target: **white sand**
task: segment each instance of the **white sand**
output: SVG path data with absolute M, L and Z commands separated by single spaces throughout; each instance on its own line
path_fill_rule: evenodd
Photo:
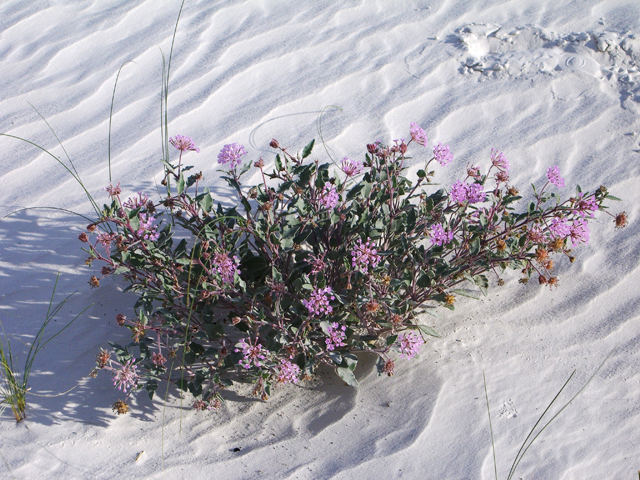
M 540 414 L 574 369 L 578 371 L 560 400 L 569 400 L 614 348 L 613 354 L 586 389 L 539 438 L 521 463 L 515 479 L 634 479 L 640 464 L 639 280 L 637 207 L 640 203 L 640 4 L 635 0 L 580 1 L 554 0 L 467 1 L 463 0 L 291 1 L 187 1 L 179 25 L 171 72 L 170 133 L 193 136 L 202 153 L 189 155 L 223 203 L 230 193 L 216 173 L 216 154 L 226 142 L 244 143 L 253 161 L 263 154 L 270 163 L 268 143 L 272 137 L 296 149 L 315 136 L 318 111 L 332 104 L 323 121 L 324 138 L 338 156 L 362 157 L 367 142 L 407 137 L 409 121 L 419 122 L 433 141 L 449 144 L 456 160 L 437 177 L 447 187 L 460 177 L 468 163 L 487 165 L 492 146 L 504 151 L 512 165 L 512 183 L 526 192 L 531 182 L 542 182 L 547 166 L 559 165 L 570 195 L 576 182 L 588 191 L 604 184 L 625 202 L 613 206 L 614 212 L 626 210 L 632 223 L 617 233 L 608 215 L 591 224 L 591 243 L 578 249 L 576 263 L 560 262 L 558 289 L 519 285 L 517 271 L 480 302 L 465 298 L 431 324 L 443 335 L 425 346 L 419 359 L 398 364 L 394 378 L 377 378 L 372 363 L 363 358 L 357 372 L 362 387 L 353 390 L 327 371 L 314 383 L 279 389 L 267 403 L 252 399 L 227 402 L 221 413 L 194 413 L 190 398 L 149 401 L 142 393 L 132 403 L 132 414 L 116 417 L 109 407 L 120 397 L 104 371 L 95 379 L 86 378 L 98 350 L 112 340 L 127 342 L 127 332 L 115 326 L 114 313 L 131 313 L 134 296 L 120 293 L 123 284 L 109 278 L 93 291 L 77 237 L 87 221 L 62 211 L 28 210 L 0 222 L 0 283 L 2 322 L 20 359 L 41 323 L 56 272 L 62 272 L 60 295 L 80 290 L 64 310 L 58 324 L 92 303 L 89 312 L 37 356 L 30 382 L 34 393 L 49 395 L 76 388 L 62 397 L 29 397 L 28 419 L 17 426 L 7 410 L 0 421 L 0 478 L 16 478 L 417 479 L 493 479 L 493 463 L 482 376 L 486 372 L 500 479 L 505 479 L 519 447 Z M 163 50 L 168 55 L 179 1 L 41 1 L 5 0 L 0 7 L 0 132 L 26 137 L 64 159 L 61 147 L 28 102 L 48 118 L 92 195 L 106 202 L 108 116 L 117 69 L 128 59 L 119 80 L 113 119 L 112 170 L 126 192 L 154 191 L 160 175 L 159 98 Z M 58 163 L 32 146 L 2 137 L 0 214 L 24 207 L 51 206 L 92 214 L 87 197 Z M 315 156 L 327 159 L 321 147 L 316 147 Z

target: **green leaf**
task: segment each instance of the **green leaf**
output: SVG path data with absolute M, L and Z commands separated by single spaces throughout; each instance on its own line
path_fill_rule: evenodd
M 202 198 L 199 203 L 203 211 L 207 213 L 210 213 L 213 206 L 213 200 L 209 192 L 206 192 L 202 197 Z
M 418 325 L 419 329 L 425 334 L 431 336 L 440 338 L 441 336 L 432 328 L 425 325 Z
M 393 345 L 396 341 L 398 337 L 398 335 L 391 335 L 387 337 L 386 341 L 386 345 L 388 346 Z
M 303 150 L 302 157 L 303 159 L 307 157 L 311 154 L 315 141 L 315 139 L 314 139 L 308 144 L 307 144 Z
M 277 154 L 275 160 L 275 165 L 276 169 L 278 172 L 283 170 L 283 167 L 281 158 L 279 154 Z
M 359 385 L 355 376 L 351 369 L 344 367 L 336 367 L 336 371 L 338 375 L 344 382 L 353 387 L 358 387 Z
M 464 296 L 478 300 L 480 299 L 479 297 L 471 293 L 461 289 L 453 289 L 452 292 L 462 296 Z
M 184 174 L 181 172 L 180 176 L 177 183 L 177 191 L 180 196 L 183 192 L 184 194 L 185 187 L 185 183 Z
M 251 162 L 248 162 L 244 165 L 243 165 L 238 174 L 238 177 L 240 177 L 248 171 L 251 167 Z
M 612 195 L 608 194 L 604 197 L 607 199 L 616 201 L 620 201 L 622 200 Z
M 158 382 L 155 380 L 150 380 L 146 383 L 145 388 L 148 393 L 150 400 L 153 400 L 153 397 L 155 392 L 158 388 Z

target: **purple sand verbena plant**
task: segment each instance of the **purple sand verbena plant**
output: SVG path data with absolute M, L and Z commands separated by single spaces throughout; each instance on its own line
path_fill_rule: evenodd
M 166 197 L 155 203 L 142 193 L 128 199 L 111 183 L 106 189 L 111 202 L 80 237 L 91 262 L 102 263 L 100 278 L 92 276 L 90 284 L 97 287 L 104 276 L 121 275 L 138 296 L 133 319 L 118 314 L 117 323 L 131 330 L 133 341 L 127 346 L 112 344 L 117 361 L 106 352 L 98 356 L 98 369 L 110 370 L 115 384 L 127 394 L 144 388 L 152 398 L 162 380 L 194 394 L 196 410 L 220 408 L 220 391 L 241 377 L 255 381 L 255 393 L 266 400 L 274 383 L 295 383 L 323 364 L 332 366 L 347 384 L 358 385 L 353 372 L 361 351 L 378 356 L 378 373 L 393 375 L 396 357 L 414 358 L 427 336 L 438 336 L 433 329 L 419 322 L 420 315 L 439 305 L 453 310 L 457 295 L 472 296 L 469 286 L 486 294 L 491 274 L 501 286 L 505 269 L 521 271 L 523 285 L 532 277 L 551 288 L 558 283 L 553 266 L 559 256 L 574 260 L 574 247 L 589 241 L 588 220 L 599 210 L 606 212 L 605 200 L 618 200 L 601 187 L 563 200 L 554 190 L 564 185 L 558 166 L 548 169 L 546 182 L 533 192 L 534 199 L 522 212 L 514 208 L 521 199 L 517 188 L 509 185 L 509 163 L 503 152 L 493 149 L 487 171 L 469 165 L 466 176 L 446 190 L 432 184 L 431 162 L 445 166 L 453 160 L 448 146 L 437 145 L 414 179 L 406 177 L 411 143 L 418 145 L 418 155 L 427 149 L 427 134 L 414 122 L 410 127 L 411 140 L 369 144 L 362 162 L 345 157 L 340 166 L 309 160 L 315 141 L 294 155 L 273 139 L 269 145 L 276 151 L 273 171 L 266 171 L 264 159 L 242 163 L 247 150 L 236 142 L 223 147 L 217 161 L 225 167 L 223 178 L 237 194 L 238 205 L 226 208 L 215 202 L 200 173 L 185 176 L 182 154 L 199 151 L 192 139 L 180 135 L 169 140 L 180 152 L 177 164 L 163 158 Z M 262 183 L 246 187 L 241 179 L 252 167 L 258 170 Z M 626 225 L 625 213 L 614 216 L 617 228 Z M 175 231 L 187 232 L 188 238 L 174 243 Z

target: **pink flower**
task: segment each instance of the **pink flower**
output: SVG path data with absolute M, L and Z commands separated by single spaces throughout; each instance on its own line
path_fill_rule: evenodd
M 470 203 L 484 202 L 487 194 L 483 190 L 482 184 L 474 183 L 469 185 L 468 184 L 467 197 Z
M 215 270 L 220 276 L 223 283 L 232 284 L 236 273 L 241 274 L 238 268 L 239 260 L 235 255 L 232 260 L 226 251 L 222 253 L 215 253 L 213 260 Z
M 342 326 L 335 322 L 327 327 L 327 329 L 329 336 L 325 341 L 327 351 L 333 351 L 337 347 L 345 346 L 344 340 L 346 337 L 345 330 L 346 332 L 346 326 L 342 325 Z
M 366 274 L 370 265 L 373 269 L 377 266 L 381 259 L 380 255 L 378 255 L 373 243 L 370 238 L 367 238 L 367 242 L 363 244 L 361 239 L 358 237 L 358 241 L 351 253 L 352 257 L 352 267 L 358 270 L 362 273 Z
M 571 234 L 571 228 L 562 218 L 554 217 L 551 222 L 551 224 L 548 229 L 554 236 L 562 239 L 565 238 Z
M 415 357 L 418 353 L 419 348 L 424 342 L 421 336 L 414 332 L 410 332 L 400 337 L 400 357 L 408 359 Z
M 556 164 L 556 166 L 547 168 L 547 177 L 550 182 L 560 188 L 564 187 L 565 183 L 564 179 L 560 175 L 559 168 Z
M 169 142 L 176 148 L 182 152 L 187 151 L 194 151 L 199 153 L 199 148 L 196 147 L 192 139 L 187 136 L 177 135 L 174 137 L 169 139 Z
M 308 310 L 310 315 L 319 316 L 332 313 L 333 309 L 329 304 L 329 300 L 333 300 L 336 298 L 332 293 L 331 287 L 326 287 L 323 289 L 315 289 L 311 294 L 310 298 L 301 300 L 303 304 Z
M 300 369 L 297 365 L 283 358 L 277 372 L 277 378 L 278 382 L 286 384 L 291 383 L 296 383 L 299 381 Z
M 136 386 L 139 378 L 139 376 L 136 372 L 136 366 L 133 364 L 134 360 L 133 358 L 121 365 L 121 367 L 113 371 L 113 382 L 114 386 L 126 393 L 128 388 Z
M 412 140 L 421 145 L 426 146 L 428 139 L 425 131 L 416 123 L 412 122 L 410 125 L 410 132 Z
M 588 215 L 590 217 L 594 217 L 594 214 L 592 212 L 598 211 L 598 206 L 595 197 L 591 197 L 585 200 L 583 199 L 584 193 L 580 192 L 578 201 L 576 207 L 574 211 L 584 218 Z
M 138 197 L 131 197 L 124 202 L 123 206 L 132 210 L 138 208 L 145 207 L 149 201 L 149 197 L 141 192 L 137 192 Z
M 96 243 L 97 244 L 102 244 L 107 254 L 110 254 L 111 250 L 111 244 L 114 239 L 115 239 L 116 235 L 115 233 L 101 233 L 97 236 Z
M 453 157 L 451 153 L 448 145 L 444 146 L 439 142 L 433 149 L 433 154 L 437 162 L 442 166 L 446 166 L 452 161 Z
M 589 240 L 589 231 L 587 221 L 582 219 L 579 219 L 574 221 L 570 227 L 570 233 L 569 235 L 573 246 L 575 247 L 577 244 L 582 243 L 587 244 Z
M 363 170 L 363 166 L 361 162 L 352 160 L 348 157 L 344 157 L 342 160 L 342 169 L 345 174 L 350 177 L 360 174 Z
M 492 164 L 501 170 L 509 171 L 509 163 L 504 154 L 496 149 L 492 148 L 491 153 L 491 158 Z
M 167 361 L 167 359 L 160 353 L 154 353 L 152 356 L 152 363 L 158 367 L 162 367 Z
M 243 146 L 235 143 L 224 145 L 224 146 L 218 155 L 218 163 L 224 165 L 229 164 L 231 170 L 241 163 L 240 157 L 248 153 Z
M 120 185 L 120 181 L 116 186 L 113 186 L 110 182 L 109 186 L 104 188 L 104 190 L 108 192 L 108 196 L 110 197 L 114 197 L 118 196 L 121 192 Z
M 339 196 L 334 186 L 326 182 L 320 196 L 319 201 L 324 207 L 328 209 L 332 209 L 336 207 L 339 201 Z
M 262 346 L 258 342 L 257 337 L 254 344 L 248 343 L 243 339 L 235 346 L 240 347 L 233 350 L 236 352 L 242 352 L 243 358 L 238 363 L 246 369 L 250 369 L 252 366 L 261 367 L 262 365 L 261 361 L 266 359 L 266 352 Z
M 455 202 L 460 204 L 464 203 L 467 199 L 467 184 L 462 182 L 463 181 L 458 180 L 452 187 L 449 195 L 451 199 Z
M 139 214 L 140 227 L 137 232 L 137 235 L 143 239 L 148 240 L 155 241 L 159 238 L 159 234 L 157 231 L 157 226 L 152 224 L 155 220 L 154 216 L 144 213 Z
M 430 240 L 433 245 L 442 246 L 447 243 L 451 242 L 453 238 L 453 232 L 445 232 L 444 228 L 439 224 L 435 224 L 431 227 L 430 234 Z

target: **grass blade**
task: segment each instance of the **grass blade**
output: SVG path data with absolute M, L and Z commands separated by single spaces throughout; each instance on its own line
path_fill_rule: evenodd
M 491 417 L 487 390 L 486 379 L 484 369 L 483 371 L 483 378 L 486 402 L 489 421 L 490 430 L 492 447 L 493 455 L 494 468 L 495 480 L 498 480 L 497 469 L 497 465 L 495 453 L 495 448 L 493 432 L 492 427 Z
M 112 180 L 111 163 L 111 140 L 112 120 L 113 110 L 115 98 L 116 89 L 120 73 L 123 67 L 128 63 L 133 62 L 132 60 L 128 60 L 121 65 L 119 69 L 115 80 L 111 103 L 109 119 L 108 147 L 108 162 L 109 178 L 109 182 L 113 181 Z

